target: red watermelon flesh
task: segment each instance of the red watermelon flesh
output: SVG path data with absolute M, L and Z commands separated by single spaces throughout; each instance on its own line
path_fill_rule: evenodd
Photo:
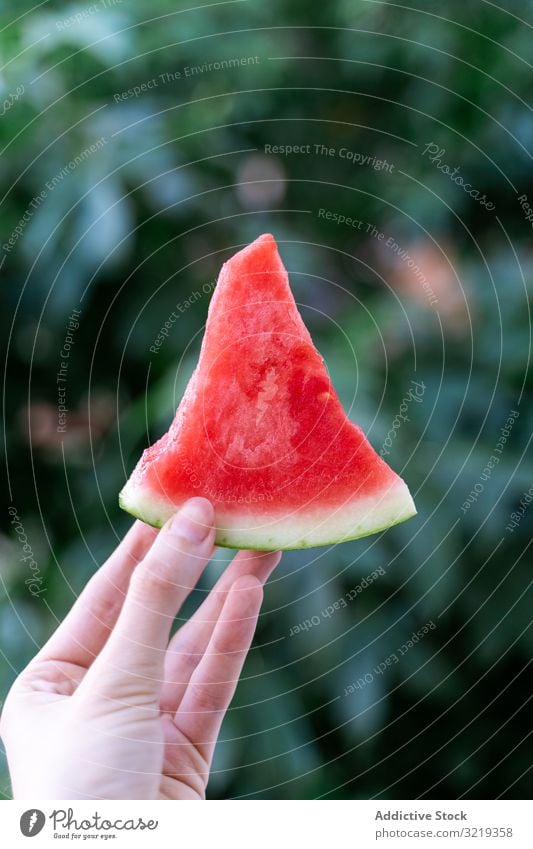
M 168 432 L 145 452 L 120 495 L 121 507 L 158 528 L 191 496 L 206 496 L 215 506 L 218 545 L 250 549 L 290 549 L 324 545 L 373 533 L 413 516 L 417 512 L 406 484 L 375 452 L 360 429 L 347 418 L 321 358 L 298 311 L 273 236 L 263 235 L 224 264 L 211 302 L 199 361 Z

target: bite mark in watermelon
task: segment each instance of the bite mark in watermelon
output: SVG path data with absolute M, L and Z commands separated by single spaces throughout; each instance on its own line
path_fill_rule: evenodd
M 347 418 L 321 358 L 298 311 L 273 236 L 264 234 L 223 265 L 211 303 L 199 360 L 168 433 L 145 451 L 119 497 L 121 507 L 149 524 L 160 527 L 190 496 L 206 496 L 215 506 L 218 546 L 250 549 L 295 549 L 331 544 L 368 535 L 412 517 L 417 512 L 406 484 L 375 452 L 360 429 Z

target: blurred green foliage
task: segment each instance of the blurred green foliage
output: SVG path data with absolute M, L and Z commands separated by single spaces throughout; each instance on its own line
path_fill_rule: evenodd
M 505 529 L 533 480 L 527 452 L 532 432 L 530 357 L 531 227 L 517 197 L 533 198 L 531 84 L 531 3 L 412 3 L 410 7 L 366 0 L 339 0 L 314 6 L 297 0 L 224 2 L 191 10 L 181 2 L 86 4 L 45 2 L 36 7 L 12 1 L 2 6 L 0 37 L 2 236 L 4 246 L 25 214 L 21 233 L 3 257 L 0 323 L 6 358 L 4 471 L 9 476 L 2 498 L 0 634 L 3 694 L 131 522 L 117 506 L 117 494 L 144 446 L 166 430 L 197 356 L 210 296 L 195 297 L 233 251 L 266 230 L 275 234 L 303 314 L 347 408 L 379 450 L 414 379 L 427 387 L 394 437 L 388 462 L 408 481 L 419 510 L 417 518 L 378 536 L 329 549 L 287 553 L 269 585 L 257 638 L 218 748 L 210 792 L 211 797 L 529 797 L 531 792 L 531 554 L 531 507 L 512 531 Z M 66 433 L 58 433 L 57 374 L 71 310 L 81 310 L 68 364 Z M 7 509 L 14 504 L 43 576 L 44 593 L 34 599 Z M 492 212 L 469 195 L 423 151 L 437 144 L 441 160 L 496 205 Z M 381 675 L 371 672 L 430 620 L 437 626 Z M 320 614 L 380 566 L 386 573 L 331 617 Z M 156 355 L 149 348 L 176 304 L 192 299 Z M 481 478 L 512 409 L 519 412 L 495 467 Z M 190 610 L 224 565 L 224 552 L 205 574 Z M 310 153 L 265 154 L 265 145 L 310 145 Z M 392 164 L 380 170 L 347 158 L 342 149 Z M 291 628 L 315 616 L 321 623 L 290 637 Z M 372 680 L 345 697 L 345 688 L 370 674 Z M 338 215 L 356 219 L 360 227 L 338 223 Z M 467 510 L 461 505 L 482 484 Z M 6 771 L 0 789 L 10 795 Z

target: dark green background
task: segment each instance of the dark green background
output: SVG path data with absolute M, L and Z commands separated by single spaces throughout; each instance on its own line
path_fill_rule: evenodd
M 0 335 L 8 355 L 4 386 L 5 441 L 0 578 L 1 696 L 131 522 L 117 506 L 117 494 L 144 446 L 166 430 L 197 356 L 210 296 L 194 297 L 156 356 L 148 349 L 171 311 L 210 281 L 233 251 L 267 230 L 275 234 L 303 315 L 346 406 L 379 450 L 414 379 L 426 385 L 421 403 L 411 403 L 387 459 L 408 482 L 420 511 L 415 519 L 384 534 L 334 548 L 288 553 L 268 586 L 260 628 L 218 747 L 210 797 L 526 798 L 531 795 L 531 532 L 532 505 L 512 532 L 505 527 L 533 482 L 533 465 L 527 453 L 532 431 L 530 353 L 531 230 L 517 198 L 525 193 L 533 204 L 531 83 L 532 3 L 416 2 L 401 6 L 371 0 L 229 2 L 188 11 L 189 3 L 124 1 L 87 15 L 80 26 L 61 23 L 91 5 L 44 2 L 37 8 L 11 0 L 0 11 L 1 100 L 24 84 L 24 93 L 0 118 L 1 231 L 4 244 L 31 202 L 61 170 L 103 135 L 105 143 L 50 190 L 2 265 Z M 57 434 L 56 379 L 66 324 L 73 307 L 82 311 L 69 363 L 67 430 Z M 9 524 L 9 504 L 15 505 L 43 575 L 42 597 L 29 595 L 20 548 Z M 348 697 L 343 689 L 367 674 L 430 620 L 436 627 L 396 663 Z M 429 142 L 445 149 L 441 159 L 495 204 L 491 212 L 466 194 L 422 152 Z M 511 410 L 520 412 L 500 457 L 475 503 L 465 512 L 460 508 L 481 477 Z M 325 144 L 335 155 L 264 156 L 264 144 Z M 330 619 L 319 614 L 380 566 L 386 573 Z M 185 67 L 257 55 L 256 64 L 185 76 Z M 392 172 L 353 164 L 337 154 L 342 147 L 389 161 Z M 438 302 L 432 306 L 412 268 L 383 244 L 390 236 L 430 283 Z M 319 218 L 320 207 L 365 222 L 361 230 Z M 158 85 L 118 103 L 114 96 L 156 77 Z M 291 637 L 291 627 L 318 614 L 321 624 Z M 219 559 L 204 575 L 203 592 L 222 568 Z M 382 242 L 365 232 L 368 224 L 385 234 Z M 159 74 L 182 74 L 164 85 Z M 10 796 L 4 771 L 0 790 Z

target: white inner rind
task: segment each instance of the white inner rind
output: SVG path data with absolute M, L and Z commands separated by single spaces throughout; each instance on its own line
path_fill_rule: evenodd
M 345 540 L 359 538 L 386 528 L 408 519 L 416 514 L 416 508 L 407 486 L 400 477 L 393 484 L 371 496 L 354 496 L 353 500 L 340 505 L 315 508 L 307 506 L 280 514 L 274 514 L 262 505 L 253 513 L 248 509 L 239 514 L 234 508 L 230 513 L 217 508 L 216 517 L 217 529 L 216 544 L 232 548 L 245 549 L 296 549 L 331 544 Z M 180 508 L 180 504 L 172 505 L 166 500 L 155 496 L 130 480 L 120 494 L 120 504 L 127 511 L 151 525 L 160 527 Z

